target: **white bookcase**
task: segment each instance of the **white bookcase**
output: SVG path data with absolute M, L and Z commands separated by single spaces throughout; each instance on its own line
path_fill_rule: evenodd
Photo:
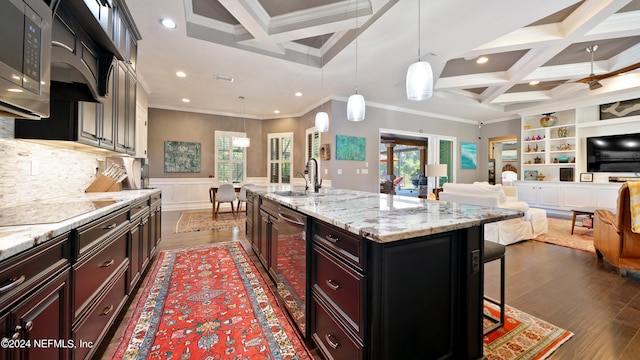
M 558 118 L 555 125 L 545 127 L 541 125 L 542 114 L 522 117 L 521 126 L 521 166 L 522 172 L 519 178 L 523 180 L 530 180 L 537 181 L 539 175 L 544 175 L 544 181 L 561 181 L 561 171 L 566 175 L 573 173 L 573 182 L 575 178 L 575 164 L 580 145 L 578 139 L 575 110 L 558 111 L 552 114 Z

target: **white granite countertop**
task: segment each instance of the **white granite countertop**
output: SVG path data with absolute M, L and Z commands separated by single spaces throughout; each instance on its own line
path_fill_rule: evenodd
M 3 223 L 12 223 L 12 219 L 16 219 L 15 223 L 24 222 L 24 218 L 32 217 L 35 224 L 4 226 L 0 226 L 0 261 L 32 248 L 55 237 L 129 205 L 139 199 L 160 192 L 160 189 L 146 189 L 144 190 L 125 190 L 117 192 L 87 193 L 82 193 L 75 197 L 55 198 L 29 203 L 18 207 L 0 208 L 0 217 Z M 35 215 L 37 210 L 49 209 L 63 218 L 71 216 L 65 220 L 54 222 L 47 218 L 43 219 L 39 215 Z M 97 203 L 101 207 L 95 208 Z M 20 212 L 29 212 L 26 215 Z M 33 211 L 34 215 L 30 216 Z
M 276 191 L 289 190 L 285 187 L 253 186 L 251 189 L 269 199 L 274 200 L 290 208 L 376 242 L 388 242 L 411 238 L 476 226 L 487 223 L 525 216 L 521 211 L 466 204 L 422 199 L 410 197 L 328 188 L 321 188 L 319 192 L 307 191 L 308 196 L 279 196 Z M 305 189 L 290 189 L 298 192 Z

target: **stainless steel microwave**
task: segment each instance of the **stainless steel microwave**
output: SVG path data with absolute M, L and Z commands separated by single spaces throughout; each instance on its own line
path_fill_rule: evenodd
M 51 50 L 52 12 L 49 6 L 42 0 L 0 0 L 0 116 L 17 117 L 33 119 L 39 119 L 43 117 L 49 117 L 50 89 L 50 68 Z

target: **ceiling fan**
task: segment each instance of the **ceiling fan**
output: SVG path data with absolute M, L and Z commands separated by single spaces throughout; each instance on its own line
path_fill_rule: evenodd
M 591 72 L 589 76 L 576 81 L 578 82 L 585 83 L 589 85 L 589 90 L 594 90 L 602 87 L 602 85 L 599 81 L 613 76 L 634 70 L 640 68 L 640 62 L 628 66 L 605 74 L 595 75 L 593 70 L 594 60 L 594 52 L 598 49 L 598 45 L 593 45 L 586 48 L 586 51 L 591 54 Z

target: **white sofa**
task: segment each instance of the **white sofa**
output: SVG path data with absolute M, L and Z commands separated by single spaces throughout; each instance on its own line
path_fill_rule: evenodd
M 485 240 L 491 241 L 506 245 L 525 240 L 547 233 L 548 225 L 545 209 L 530 208 L 526 202 L 519 201 L 517 195 L 517 188 L 513 186 L 491 185 L 485 182 L 478 182 L 471 184 L 463 184 L 445 183 L 438 200 L 504 208 L 523 211 L 524 217 L 486 224 L 484 230 Z

